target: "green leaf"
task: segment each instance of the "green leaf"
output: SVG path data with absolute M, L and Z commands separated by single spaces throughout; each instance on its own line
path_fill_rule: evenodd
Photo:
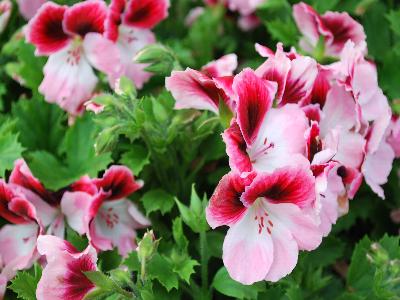
M 122 154 L 121 161 L 121 163 L 129 167 L 136 176 L 139 175 L 142 170 L 144 166 L 148 165 L 150 162 L 149 157 L 150 159 L 150 155 L 147 149 L 143 146 L 133 144 L 135 145 L 131 145 L 128 151 Z
M 183 231 L 182 220 L 180 217 L 177 217 L 173 222 L 172 227 L 172 231 L 173 237 L 178 247 L 183 250 L 187 250 L 188 245 L 188 241 Z
M 392 30 L 396 35 L 400 36 L 400 10 L 395 10 L 397 11 L 391 10 L 387 16 L 386 16 L 390 23 L 390 26 Z
M 82 251 L 86 248 L 88 244 L 88 238 L 87 240 L 86 236 L 80 236 L 77 232 L 72 229 L 67 224 L 66 231 L 66 240 L 70 242 L 78 251 Z
M 5 121 L 0 127 L 0 177 L 5 177 L 5 171 L 13 168 L 14 161 L 17 159 L 22 157 L 22 153 L 24 149 L 18 140 L 18 134 L 12 133 L 12 125 L 10 121 Z
M 172 208 L 174 204 L 174 197 L 163 190 L 161 189 L 155 189 L 145 193 L 141 200 L 148 216 L 152 211 L 160 211 L 162 215 L 163 214 L 170 211 Z
M 68 129 L 64 138 L 58 150 L 59 157 L 63 157 L 63 160 L 50 153 L 45 151 L 36 151 L 30 154 L 31 158 L 30 166 L 33 173 L 48 189 L 57 190 L 70 184 L 84 175 L 88 175 L 92 177 L 96 177 L 99 171 L 105 169 L 111 161 L 111 157 L 110 153 L 104 153 L 96 156 L 94 145 L 95 136 L 97 132 L 97 128 L 93 121 L 86 114 L 86 117 L 78 119 L 74 125 Z
M 386 16 L 387 10 L 386 5 L 382 2 L 376 2 L 368 8 L 363 19 L 363 23 L 364 27 L 367 37 L 368 51 L 369 55 L 371 55 L 377 60 L 382 60 L 382 54 L 386 53 L 387 49 L 391 49 L 390 42 L 390 34 L 389 23 L 387 19 L 382 16 Z
M 124 265 L 128 267 L 129 271 L 136 272 L 140 270 L 140 264 L 137 251 L 132 251 L 134 252 L 129 253 L 128 257 L 122 262 L 122 265 Z
M 194 267 L 200 265 L 197 261 L 189 258 L 190 257 L 186 257 L 183 259 L 181 259 L 179 263 L 175 264 L 174 263 L 173 271 L 178 274 L 180 278 L 187 282 L 189 285 L 191 275 L 195 273 Z
M 173 265 L 164 257 L 157 253 L 153 257 L 148 263 L 147 267 L 148 277 L 154 279 L 156 279 L 169 291 L 174 288 L 177 289 L 179 284 L 178 276 L 173 270 Z
M 238 299 L 257 299 L 258 293 L 265 290 L 265 283 L 259 282 L 261 283 L 256 283 L 252 285 L 243 285 L 240 283 L 233 280 L 229 275 L 225 267 L 222 267 L 216 274 L 213 280 L 212 284 L 215 289 L 222 294 L 227 296 L 234 297 Z
M 99 268 L 104 272 L 106 272 L 117 268 L 120 264 L 122 260 L 121 256 L 119 254 L 117 249 L 115 247 L 115 249 L 107 251 L 103 251 L 98 255 L 99 259 Z
M 371 242 L 368 237 L 364 237 L 356 246 L 353 252 L 351 259 L 351 263 L 348 270 L 347 281 L 350 286 L 357 291 L 362 291 L 368 293 L 371 289 L 370 283 L 371 283 L 374 273 L 374 269 L 370 265 L 366 259 L 366 254 L 369 249 Z
M 66 121 L 66 114 L 57 106 L 53 104 L 49 104 L 36 98 L 28 100 L 22 99 L 18 101 L 13 105 L 12 110 L 13 116 L 15 116 L 17 121 L 16 125 L 20 134 L 20 140 L 23 146 L 31 150 L 45 150 L 51 153 L 56 153 L 59 145 L 61 142 L 65 134 L 65 128 L 62 124 Z
M 342 256 L 344 251 L 345 245 L 341 240 L 333 236 L 329 236 L 324 238 L 322 243 L 315 251 L 307 252 L 303 260 L 303 264 L 308 266 L 319 267 L 323 267 L 329 265 L 333 263 Z
M 284 20 L 278 19 L 274 19 L 276 20 L 269 20 L 266 24 L 267 28 L 271 35 L 274 40 L 281 41 L 285 46 L 296 45 L 297 43 L 298 36 L 299 36 L 297 28 L 293 21 L 290 19 Z
M 36 288 L 41 276 L 41 273 L 39 272 L 34 275 L 32 275 L 25 271 L 21 272 L 21 271 L 17 273 L 17 275 L 12 281 L 9 287 L 12 290 L 17 294 L 19 299 L 28 300 L 36 300 Z

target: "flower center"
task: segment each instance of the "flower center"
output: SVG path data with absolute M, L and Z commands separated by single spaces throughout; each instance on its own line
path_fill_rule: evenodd
M 83 51 L 82 46 L 82 40 L 80 37 L 76 37 L 73 42 L 72 47 L 68 50 L 67 55 L 68 53 L 67 62 L 68 64 L 72 66 L 78 65 L 80 61 L 82 54 Z
M 267 154 L 270 150 L 274 148 L 275 146 L 273 142 L 268 142 L 267 138 L 265 138 L 262 146 L 253 153 L 251 153 L 251 163 L 255 163 L 259 158 Z
M 108 227 L 112 229 L 115 225 L 119 223 L 119 216 L 114 212 L 112 207 L 109 207 L 108 209 L 101 211 L 100 212 L 100 216 L 105 222 L 107 226 Z
M 264 198 L 260 198 L 255 201 L 253 205 L 254 209 L 254 219 L 258 224 L 258 232 L 260 235 L 263 231 L 271 235 L 272 231 L 272 229 L 274 225 L 270 217 L 264 204 Z

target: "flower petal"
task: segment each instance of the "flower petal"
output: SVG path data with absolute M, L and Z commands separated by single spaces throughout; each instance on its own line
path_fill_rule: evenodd
M 210 62 L 201 68 L 201 72 L 208 76 L 212 78 L 216 77 L 231 76 L 237 67 L 238 65 L 237 59 L 237 55 L 235 54 L 227 54 L 216 60 Z
M 94 32 L 102 34 L 104 32 L 104 28 L 107 12 L 107 7 L 104 1 L 98 0 L 88 0 L 83 2 L 75 4 L 71 7 L 66 10 L 63 22 L 63 27 L 65 31 L 72 35 L 79 35 L 83 38 L 87 33 Z
M 130 0 L 128 3 L 127 9 L 124 16 L 123 21 L 125 25 L 146 29 L 151 29 L 168 16 L 168 9 L 170 5 L 169 0 Z
M 41 7 L 34 18 L 28 23 L 27 40 L 36 46 L 36 54 L 41 55 L 48 55 L 56 52 L 62 49 L 68 45 L 70 41 L 70 37 L 64 32 L 62 24 L 67 7 L 58 5 L 51 2 L 48 2 Z
M 213 228 L 224 225 L 232 225 L 240 220 L 247 209 L 240 200 L 241 195 L 245 189 L 246 179 L 241 177 L 239 174 L 230 172 L 221 179 L 212 196 L 207 207 L 206 212 L 207 221 L 210 225 Z
M 235 76 L 233 84 L 233 90 L 237 96 L 237 121 L 247 145 L 251 145 L 256 139 L 261 126 L 264 121 L 268 111 L 271 107 L 276 91 L 276 83 L 264 80 L 258 77 L 251 69 L 247 68 L 239 74 Z

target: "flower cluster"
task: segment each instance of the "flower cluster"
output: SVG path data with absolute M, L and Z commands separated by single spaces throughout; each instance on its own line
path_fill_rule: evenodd
M 80 299 L 84 296 L 82 285 L 87 287 L 89 282 L 79 270 L 87 271 L 95 268 L 96 251 L 112 250 L 115 246 L 123 257 L 135 248 L 136 229 L 150 226 L 150 221 L 142 215 L 134 204 L 126 197 L 141 188 L 143 183 L 135 180 L 130 170 L 123 166 L 111 166 L 104 174 L 102 178 L 91 179 L 87 175 L 72 184 L 57 191 L 49 191 L 33 175 L 23 159 L 16 161 L 8 182 L 0 180 L 0 216 L 11 223 L 0 228 L 0 279 L 1 283 L 0 298 L 4 291 L 6 282 L 15 276 L 18 270 L 27 269 L 44 254 L 47 259 L 47 265 L 37 292 L 38 299 Z M 66 223 L 80 235 L 87 235 L 90 245 L 81 255 L 64 241 L 65 227 Z M 55 296 L 62 292 L 69 293 L 69 297 Z M 69 273 L 75 275 L 68 284 Z M 76 280 L 76 274 L 81 274 L 82 280 Z M 73 291 L 83 293 L 82 297 L 75 295 Z M 59 280 L 58 285 L 54 285 L 54 280 Z M 71 289 L 67 290 L 63 291 L 63 287 Z M 57 274 L 63 272 L 62 276 Z M 64 267 L 59 266 L 64 263 Z M 86 270 L 81 268 L 91 268 Z
M 299 250 L 312 250 L 319 246 L 323 237 L 328 235 L 338 218 L 348 212 L 348 200 L 354 197 L 364 178 L 366 182 L 377 195 L 384 199 L 382 185 L 386 182 L 398 149 L 392 148 L 398 138 L 398 121 L 391 118 L 391 110 L 387 100 L 378 85 L 376 66 L 365 58 L 367 50 L 362 26 L 346 14 L 328 12 L 321 17 L 305 4 L 299 4 L 294 7 L 294 16 L 304 35 L 302 46 L 311 51 L 311 47 L 322 47 L 325 56 L 338 56 L 338 61 L 328 65 L 319 64 L 314 58 L 299 54 L 293 49 L 289 52 L 284 51 L 282 44 L 278 43 L 276 52 L 257 43 L 256 51 L 267 60 L 255 70 L 247 68 L 235 76 L 231 73 L 237 67 L 236 56 L 230 55 L 211 63 L 199 71 L 188 69 L 174 72 L 166 80 L 166 86 L 176 100 L 176 109 L 188 108 L 205 109 L 219 114 L 220 103 L 226 103 L 233 115 L 230 125 L 222 134 L 229 160 L 231 171 L 223 177 L 216 188 L 207 208 L 207 220 L 212 228 L 224 225 L 230 226 L 223 245 L 223 261 L 231 277 L 244 284 L 251 284 L 261 280 L 276 281 L 290 273 L 296 265 Z
M 144 71 L 145 65 L 133 63 L 133 56 L 146 45 L 156 42 L 151 29 L 167 16 L 169 4 L 168 0 L 149 0 L 145 1 L 137 0 L 112 0 L 109 8 L 103 0 L 88 0 L 69 7 L 47 2 L 41 6 L 37 13 L 29 22 L 26 35 L 29 42 L 35 45 L 37 55 L 50 56 L 44 68 L 44 78 L 38 90 L 45 96 L 46 101 L 56 103 L 62 108 L 73 115 L 80 114 L 84 108 L 83 104 L 91 98 L 98 82 L 98 78 L 95 74 L 93 68 L 106 74 L 110 85 L 114 86 L 116 80 L 123 75 L 132 79 L 139 89 L 150 78 L 150 74 Z

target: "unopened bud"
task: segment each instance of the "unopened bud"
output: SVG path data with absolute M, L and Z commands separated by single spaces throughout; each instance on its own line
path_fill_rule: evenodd
M 138 244 L 137 248 L 139 261 L 146 261 L 150 259 L 155 253 L 158 247 L 158 246 L 160 239 L 156 240 L 153 230 L 150 230 L 145 233 L 142 239 Z

